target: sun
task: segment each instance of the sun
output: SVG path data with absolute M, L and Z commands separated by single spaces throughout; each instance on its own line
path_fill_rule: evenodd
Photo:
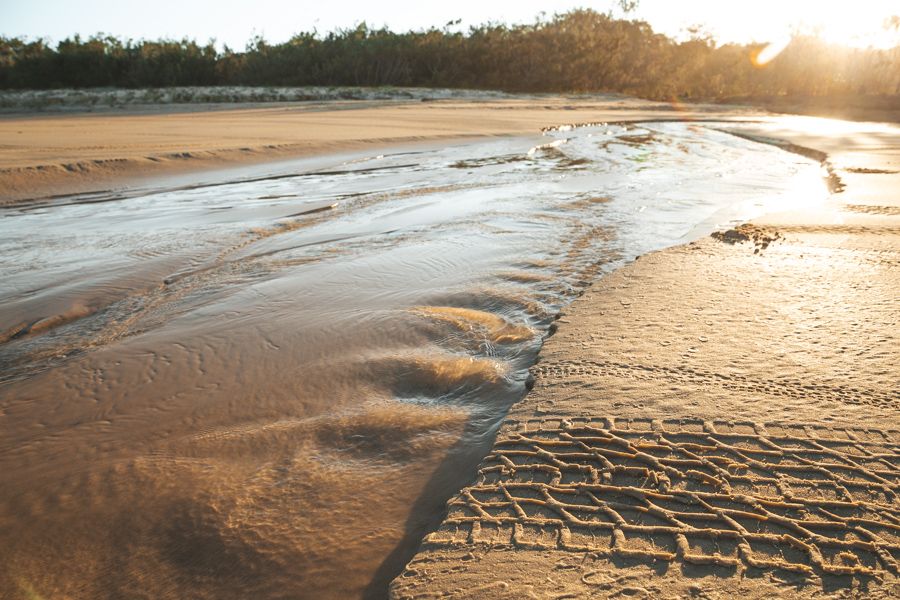
M 852 2 L 818 2 L 802 15 L 796 23 L 796 33 L 815 35 L 828 42 L 854 47 L 870 47 L 884 49 L 900 45 L 900 30 L 897 26 L 896 15 L 900 14 L 900 5 L 892 1 L 875 0 Z
M 855 47 L 891 48 L 900 44 L 900 30 L 897 26 L 897 19 L 896 15 L 900 14 L 900 8 L 894 1 L 870 0 L 860 0 L 852 3 L 844 2 L 818 2 L 812 3 L 802 2 L 792 3 L 768 16 L 772 24 L 779 24 L 782 31 L 781 38 L 793 35 L 813 35 L 827 42 Z M 774 43 L 782 40 L 768 40 Z
M 759 10 L 754 16 L 765 21 L 765 45 L 750 58 L 757 67 L 764 67 L 778 56 L 790 43 L 794 36 L 815 36 L 828 43 L 850 47 L 884 49 L 900 47 L 900 18 L 895 13 L 900 14 L 900 7 L 894 6 L 894 2 L 883 2 L 879 0 L 858 0 L 855 4 L 818 2 L 813 5 L 801 0 L 779 9 L 766 0 L 757 0 Z

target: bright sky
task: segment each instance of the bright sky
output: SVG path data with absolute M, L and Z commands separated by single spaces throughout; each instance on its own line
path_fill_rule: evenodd
M 240 50 L 254 34 L 261 34 L 270 42 L 286 41 L 295 32 L 316 29 L 323 32 L 365 21 L 371 26 L 386 25 L 395 30 L 421 29 L 462 18 L 462 28 L 492 20 L 513 23 L 530 22 L 540 13 L 564 12 L 573 7 L 588 7 L 604 12 L 617 5 L 613 0 L 456 0 L 449 2 L 394 0 L 211 0 L 0 0 L 0 34 L 7 36 L 48 37 L 56 42 L 75 33 L 86 36 L 100 31 L 126 38 L 188 37 L 204 42 L 211 38 Z M 641 0 L 634 17 L 649 21 L 656 31 L 682 37 L 687 26 L 700 25 L 721 41 L 776 41 L 797 30 L 818 32 L 827 39 L 854 45 L 887 47 L 900 44 L 900 33 L 888 33 L 882 25 L 887 17 L 900 14 L 900 2 L 893 0 L 764 0 L 735 2 L 727 0 Z

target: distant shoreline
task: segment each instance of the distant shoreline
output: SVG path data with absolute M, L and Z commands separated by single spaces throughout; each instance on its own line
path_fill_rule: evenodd
M 825 96 L 821 97 L 809 96 L 785 97 L 761 96 L 728 98 L 721 100 L 723 104 L 753 106 L 776 113 L 794 114 L 857 121 L 867 121 L 900 123 L 900 96 Z
M 563 98 L 583 102 L 630 100 L 631 96 L 615 93 L 509 93 L 501 91 L 454 88 L 319 86 L 294 87 L 280 86 L 204 86 L 176 87 L 162 88 L 104 88 L 25 90 L 0 90 L 0 118 L 63 114 L 156 114 L 164 112 L 176 113 L 300 106 L 313 111 L 337 107 L 352 108 L 389 103 L 411 103 L 455 100 L 485 102 L 509 100 L 555 100 Z M 822 96 L 800 95 L 787 96 L 758 95 L 670 102 L 648 101 L 658 106 L 669 105 L 735 107 L 751 107 L 772 112 L 869 121 L 900 122 L 900 95 L 838 95 Z
M 0 93 L 0 135 L 7 142 L 0 150 L 0 207 L 60 195 L 126 188 L 155 178 L 354 150 L 424 142 L 501 135 L 539 135 L 542 128 L 589 120 L 602 122 L 656 119 L 707 119 L 754 118 L 777 112 L 900 123 L 900 110 L 885 100 L 848 102 L 808 98 L 791 105 L 787 100 L 767 97 L 734 99 L 746 104 L 691 104 L 654 102 L 617 95 L 513 95 L 496 92 L 402 88 L 292 88 L 267 88 L 262 91 L 255 88 L 179 88 L 159 96 L 160 90 L 126 90 L 64 91 Z M 321 98 L 303 101 L 277 100 L 292 97 Z M 22 110 L 13 114 L 1 114 L 19 106 Z
M 0 137 L 7 141 L 0 151 L 0 206 L 57 195 L 121 189 L 150 178 L 361 149 L 482 136 L 540 135 L 542 128 L 591 121 L 602 122 L 656 119 L 709 119 L 759 116 L 764 113 L 750 109 L 709 105 L 681 106 L 610 95 L 582 97 L 554 96 L 509 97 L 500 99 L 438 99 L 433 101 L 385 100 L 289 103 L 247 107 L 236 105 L 227 109 L 182 111 L 176 105 L 161 105 L 153 112 L 143 107 L 132 113 L 32 113 L 0 117 Z

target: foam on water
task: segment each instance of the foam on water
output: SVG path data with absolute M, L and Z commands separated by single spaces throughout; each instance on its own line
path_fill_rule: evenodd
M 597 277 L 638 255 L 684 241 L 802 198 L 813 203 L 827 196 L 817 162 L 717 130 L 716 124 L 648 123 L 560 128 L 540 138 L 506 138 L 424 150 L 297 161 L 246 178 L 225 178 L 187 186 L 64 198 L 0 212 L 0 427 L 0 539 L 5 551 L 0 587 L 51 597 L 119 597 L 142 593 L 151 597 L 380 597 L 428 528 L 439 520 L 446 499 L 469 480 L 508 407 L 526 392 L 530 367 L 556 313 Z

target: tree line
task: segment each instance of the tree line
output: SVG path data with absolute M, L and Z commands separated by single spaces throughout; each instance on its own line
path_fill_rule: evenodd
M 854 49 L 829 45 L 814 37 L 797 37 L 772 61 L 763 67 L 752 60 L 762 49 L 760 45 L 718 44 L 708 36 L 697 35 L 683 42 L 655 32 L 646 22 L 624 19 L 590 10 L 576 10 L 523 25 L 485 24 L 460 33 L 447 28 L 399 33 L 362 25 L 321 35 L 307 31 L 277 45 L 255 37 L 243 51 L 218 50 L 213 43 L 201 45 L 192 40 L 126 41 L 110 36 L 76 37 L 51 45 L 40 39 L 0 38 L 0 89 L 25 89 L 242 85 L 253 86 L 397 86 L 489 89 L 516 92 L 617 92 L 655 99 L 715 99 L 752 96 L 900 95 L 900 49 Z

